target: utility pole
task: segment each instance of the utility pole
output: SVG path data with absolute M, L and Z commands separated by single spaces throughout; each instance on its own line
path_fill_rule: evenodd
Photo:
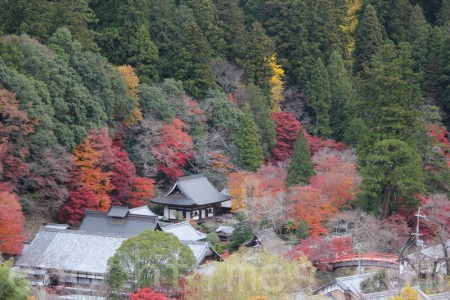
M 423 249 L 427 246 L 424 245 L 424 241 L 420 239 L 419 238 L 421 234 L 419 232 L 419 228 L 420 218 L 427 220 L 426 216 L 420 214 L 420 209 L 421 209 L 420 207 L 415 215 L 417 218 L 416 227 L 416 231 L 414 235 L 415 235 L 416 242 L 416 246 L 421 247 L 419 248 Z

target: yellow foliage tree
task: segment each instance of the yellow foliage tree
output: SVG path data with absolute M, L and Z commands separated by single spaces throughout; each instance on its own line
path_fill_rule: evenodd
M 256 254 L 240 255 L 232 255 L 225 262 L 217 263 L 215 272 L 211 275 L 199 276 L 195 274 L 188 277 L 187 282 L 188 291 L 193 291 L 192 296 L 188 297 L 189 300 L 194 299 L 212 300 L 219 299 L 253 300 L 260 299 L 287 299 L 295 293 L 301 291 L 309 295 L 314 282 L 315 269 L 309 261 L 303 256 L 295 260 L 288 259 L 275 254 L 262 251 Z M 256 298 L 255 295 L 261 295 Z
M 128 90 L 128 96 L 133 97 L 137 98 L 138 88 L 139 84 L 139 80 L 134 71 L 133 67 L 129 65 L 123 65 L 118 67 L 118 70 L 122 77 L 123 78 Z
M 137 98 L 138 100 L 138 94 L 139 80 L 134 71 L 133 67 L 129 65 L 123 65 L 118 67 L 118 70 L 122 77 L 126 85 L 128 92 L 128 96 L 131 98 L 136 99 L 136 103 L 138 103 Z M 142 114 L 138 106 L 134 107 L 130 113 L 125 119 L 124 123 L 129 126 L 136 125 L 143 119 Z
M 281 112 L 280 103 L 285 100 L 282 94 L 284 82 L 283 81 L 284 71 L 281 66 L 277 62 L 276 57 L 277 56 L 273 55 L 267 59 L 266 59 L 272 71 L 272 75 L 269 82 L 271 89 L 271 106 L 270 108 L 272 112 Z
M 228 177 L 228 182 L 227 186 L 231 197 L 231 212 L 235 213 L 240 209 L 245 208 L 245 198 L 251 198 L 261 196 L 262 192 L 260 188 L 260 183 L 258 179 L 251 173 L 243 171 L 238 172 L 229 174 Z
M 408 285 L 403 288 L 399 296 L 390 298 L 389 300 L 419 300 L 419 294 L 417 290 Z
M 348 35 L 349 41 L 346 48 L 348 57 L 351 57 L 355 47 L 355 42 L 354 35 L 355 29 L 358 23 L 357 14 L 358 10 L 362 7 L 362 0 L 346 0 L 347 9 L 347 13 L 344 19 L 344 24 L 340 25 L 340 30 Z

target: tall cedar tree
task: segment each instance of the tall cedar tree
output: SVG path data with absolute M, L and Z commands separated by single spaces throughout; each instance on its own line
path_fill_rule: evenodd
M 269 157 L 275 145 L 275 124 L 271 117 L 270 113 L 269 102 L 270 102 L 269 97 L 267 97 L 261 89 L 253 85 L 249 85 L 246 90 L 246 97 L 251 109 L 254 120 L 257 127 L 257 132 L 260 139 L 260 143 L 265 157 Z
M 178 53 L 173 62 L 178 67 L 174 74 L 174 78 L 183 81 L 183 87 L 188 94 L 197 97 L 203 97 L 209 89 L 215 89 L 215 79 L 211 69 L 210 64 L 212 57 L 212 53 L 207 41 L 200 27 L 194 22 L 189 22 L 183 29 L 181 38 L 182 48 L 178 49 Z
M 226 43 L 224 37 L 225 34 L 223 30 L 217 7 L 213 0 L 189 0 L 183 2 L 192 9 L 195 20 L 199 27 L 200 27 L 210 46 L 214 57 L 219 57 L 224 58 L 226 54 Z
M 218 17 L 220 21 L 220 25 L 224 33 L 224 39 L 226 43 L 227 48 L 226 55 L 227 60 L 234 62 L 238 59 L 242 58 L 244 54 L 244 46 L 246 42 L 245 37 L 246 32 L 245 28 L 244 19 L 244 13 L 239 4 L 240 0 L 217 0 L 215 1 L 218 12 Z
M 377 53 L 372 57 L 371 66 L 364 71 L 360 77 L 359 99 L 358 108 L 360 116 L 364 118 L 366 124 L 371 130 L 370 137 L 367 141 L 368 144 L 375 143 L 383 139 L 390 138 L 402 140 L 406 142 L 414 148 L 418 149 L 422 146 L 419 144 L 422 139 L 422 135 L 426 135 L 426 129 L 421 123 L 423 116 L 421 111 L 417 109 L 423 103 L 418 82 L 420 75 L 412 70 L 413 64 L 411 57 L 410 48 L 407 43 L 400 43 L 399 48 L 390 43 L 381 47 Z
M 360 147 L 359 158 L 364 181 L 360 198 L 365 209 L 376 211 L 381 204 L 381 218 L 386 218 L 397 205 L 401 197 L 406 205 L 413 206 L 417 204 L 413 193 L 422 191 L 424 178 L 422 173 L 423 163 L 418 152 L 425 148 L 424 141 L 426 137 L 426 129 L 422 123 L 423 115 L 417 108 L 423 103 L 417 82 L 418 75 L 412 71 L 413 61 L 411 57 L 409 45 L 401 42 L 398 48 L 391 44 L 384 45 L 372 59 L 370 68 L 366 68 L 362 76 L 360 93 L 361 103 L 360 112 L 371 131 Z
M 154 82 L 158 82 L 160 78 L 159 65 L 159 53 L 157 48 L 155 44 L 151 39 L 149 31 L 143 24 L 132 38 L 129 45 L 128 54 L 126 63 L 128 63 L 135 68 L 136 72 L 139 77 L 141 82 L 148 84 Z
M 287 183 L 289 185 L 305 184 L 309 184 L 309 181 L 315 173 L 313 164 L 311 158 L 311 152 L 305 136 L 303 130 L 300 130 L 294 149 L 294 152 L 290 164 L 288 168 Z
M 450 113 L 450 34 L 447 33 L 441 45 L 439 53 L 439 65 L 440 69 L 439 84 L 439 94 L 438 99 L 440 107 L 442 107 L 446 113 Z M 450 117 L 446 121 L 447 126 L 450 122 Z
M 269 83 L 273 73 L 271 67 L 268 63 L 267 60 L 274 55 L 274 46 L 272 41 L 266 34 L 264 29 L 260 23 L 254 22 L 246 34 L 246 40 L 244 46 L 244 53 L 242 58 L 238 60 L 238 64 L 244 71 L 244 78 L 247 84 L 254 84 L 260 87 L 266 92 L 270 92 L 270 87 Z
M 330 112 L 330 125 L 332 132 L 332 136 L 335 140 L 339 141 L 343 140 L 345 130 L 349 119 L 351 115 L 351 102 L 355 95 L 352 84 L 350 73 L 345 67 L 343 59 L 338 51 L 334 51 L 331 55 L 327 66 L 332 100 Z
M 329 80 L 327 71 L 320 57 L 316 62 L 310 79 L 307 85 L 306 91 L 309 105 L 314 111 L 315 115 L 315 126 L 313 130 L 316 135 L 327 137 L 331 136 L 331 130 L 329 122 L 330 116 L 330 112 L 332 101 Z
M 382 45 L 383 41 L 382 34 L 382 28 L 378 20 L 376 11 L 371 4 L 365 6 L 359 22 L 355 30 L 355 45 L 353 65 L 353 71 L 355 74 L 363 70 L 364 66 L 368 65 L 372 55 L 377 52 L 378 48 Z
M 248 104 L 245 104 L 243 111 L 243 115 L 241 118 L 240 125 L 234 136 L 234 142 L 239 151 L 239 157 L 238 161 L 243 167 L 251 171 L 255 171 L 264 163 L 263 153 L 258 137 L 256 129 L 255 123 L 252 117 L 250 108 Z

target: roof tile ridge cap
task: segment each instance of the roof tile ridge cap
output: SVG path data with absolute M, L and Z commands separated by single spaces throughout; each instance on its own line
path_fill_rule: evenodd
M 171 224 L 164 226 L 162 226 L 162 228 L 175 227 L 181 225 L 185 223 L 189 223 L 189 221 L 185 220 L 187 221 L 184 221 L 176 223 Z
M 182 181 L 195 178 L 203 177 L 207 178 L 206 177 L 204 174 L 200 173 L 198 174 L 196 174 L 184 176 L 179 177 L 177 181 Z

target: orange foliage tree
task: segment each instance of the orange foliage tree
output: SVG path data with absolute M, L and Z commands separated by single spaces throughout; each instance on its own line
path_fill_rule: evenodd
M 141 177 L 137 177 L 134 181 L 132 185 L 132 191 L 128 200 L 128 204 L 132 207 L 138 207 L 143 206 L 148 204 L 149 200 L 154 197 L 154 185 L 155 181 L 153 179 Z
M 310 236 L 314 237 L 325 234 L 329 231 L 323 226 L 325 222 L 348 204 L 357 194 L 362 180 L 356 169 L 356 155 L 350 150 L 340 151 L 326 148 L 316 153 L 313 157 L 313 162 L 315 165 L 316 175 L 311 178 L 311 184 L 307 186 L 295 186 L 290 189 L 289 196 L 290 201 L 294 206 L 290 217 L 299 222 L 304 221 L 308 224 Z
M 22 212 L 22 209 L 19 203 L 19 199 L 17 195 L 11 192 L 11 189 L 4 184 L 0 184 L 0 252 L 11 254 L 20 254 L 22 250 L 23 244 L 25 237 L 23 230 L 25 219 Z
M 115 158 L 112 148 L 112 142 L 106 129 L 100 130 L 92 130 L 89 135 L 83 143 L 77 145 L 74 151 L 74 168 L 71 173 L 70 178 L 70 186 L 71 188 L 69 201 L 64 205 L 60 211 L 60 218 L 72 224 L 77 224 L 81 219 L 85 209 L 91 209 L 105 211 L 110 207 L 111 202 L 109 194 L 114 188 L 110 181 L 112 174 L 113 165 Z

